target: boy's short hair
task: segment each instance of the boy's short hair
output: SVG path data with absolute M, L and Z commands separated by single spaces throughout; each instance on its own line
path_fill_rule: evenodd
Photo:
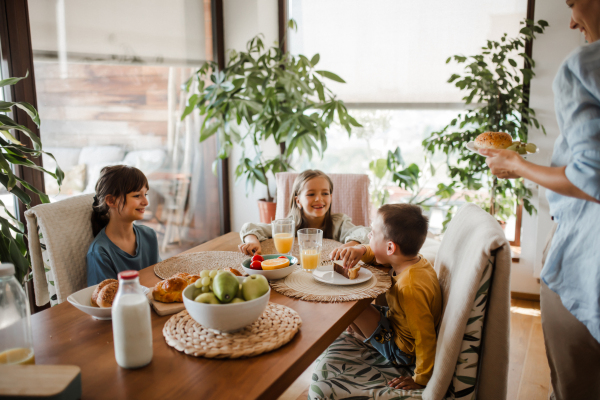
M 384 228 L 383 234 L 386 239 L 391 241 L 398 245 L 403 255 L 408 256 L 413 256 L 417 255 L 424 243 L 427 236 L 428 228 L 428 218 L 422 212 L 421 207 L 411 204 L 401 203 L 403 204 L 387 204 L 379 208 L 378 214 L 381 215 Z

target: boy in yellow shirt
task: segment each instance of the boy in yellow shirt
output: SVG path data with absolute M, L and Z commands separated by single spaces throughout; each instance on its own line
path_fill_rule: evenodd
M 354 266 L 360 258 L 363 262 L 389 265 L 393 270 L 393 285 L 386 295 L 388 307 L 371 305 L 352 323 L 351 328 L 396 366 L 405 366 L 413 369 L 413 377 L 399 377 L 389 382 L 389 386 L 399 389 L 409 390 L 424 388 L 432 375 L 436 349 L 437 329 L 441 319 L 442 309 L 442 296 L 437 276 L 431 264 L 418 253 L 426 239 L 428 227 L 428 220 L 419 206 L 408 204 L 389 204 L 381 207 L 373 224 L 369 245 L 360 245 L 339 249 L 332 254 L 333 259 L 343 259 L 346 267 Z

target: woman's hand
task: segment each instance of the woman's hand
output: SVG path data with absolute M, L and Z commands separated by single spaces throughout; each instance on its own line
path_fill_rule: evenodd
M 348 247 L 340 247 L 333 250 L 330 256 L 332 260 L 343 260 L 343 266 L 346 268 L 351 268 L 355 266 L 359 262 L 361 258 L 366 252 L 366 248 L 360 244 L 356 246 Z
M 415 383 L 412 377 L 400 377 L 392 379 L 389 383 L 389 386 L 396 389 L 409 390 L 413 390 L 425 388 L 425 386 Z
M 509 150 L 483 149 L 480 149 L 479 154 L 487 156 L 486 163 L 490 168 L 492 174 L 502 179 L 512 179 L 519 178 L 522 176 L 516 171 L 518 171 L 524 160 L 517 152 Z
M 258 236 L 253 235 L 249 235 L 244 238 L 244 243 L 240 244 L 238 248 L 243 254 L 251 256 L 255 254 L 261 254 L 261 247 L 260 242 L 257 237 Z

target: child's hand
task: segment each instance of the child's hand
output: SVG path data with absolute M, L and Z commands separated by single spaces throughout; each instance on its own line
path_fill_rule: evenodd
M 345 268 L 350 268 L 354 267 L 365 253 L 367 249 L 361 245 L 356 246 L 348 247 L 343 247 L 337 248 L 333 250 L 330 256 L 332 260 L 343 260 L 343 264 Z
M 412 377 L 400 377 L 392 379 L 389 383 L 389 386 L 396 389 L 409 390 L 413 390 L 425 388 L 425 386 L 415 383 Z
M 249 235 L 244 238 L 245 243 L 239 244 L 238 248 L 243 254 L 251 256 L 255 254 L 261 254 L 261 247 L 260 242 L 255 235 Z

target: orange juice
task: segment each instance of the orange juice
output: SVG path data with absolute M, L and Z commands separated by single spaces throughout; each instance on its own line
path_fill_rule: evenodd
M 319 264 L 320 254 L 319 249 L 303 249 L 301 253 L 301 265 L 304 270 L 313 270 L 317 268 Z
M 22 348 L 13 348 L 0 353 L 0 365 L 5 364 L 35 364 L 35 358 L 34 353 L 32 349 Z
M 286 254 L 290 252 L 292 248 L 294 239 L 293 235 L 289 233 L 277 233 L 273 236 L 275 247 L 279 253 Z

